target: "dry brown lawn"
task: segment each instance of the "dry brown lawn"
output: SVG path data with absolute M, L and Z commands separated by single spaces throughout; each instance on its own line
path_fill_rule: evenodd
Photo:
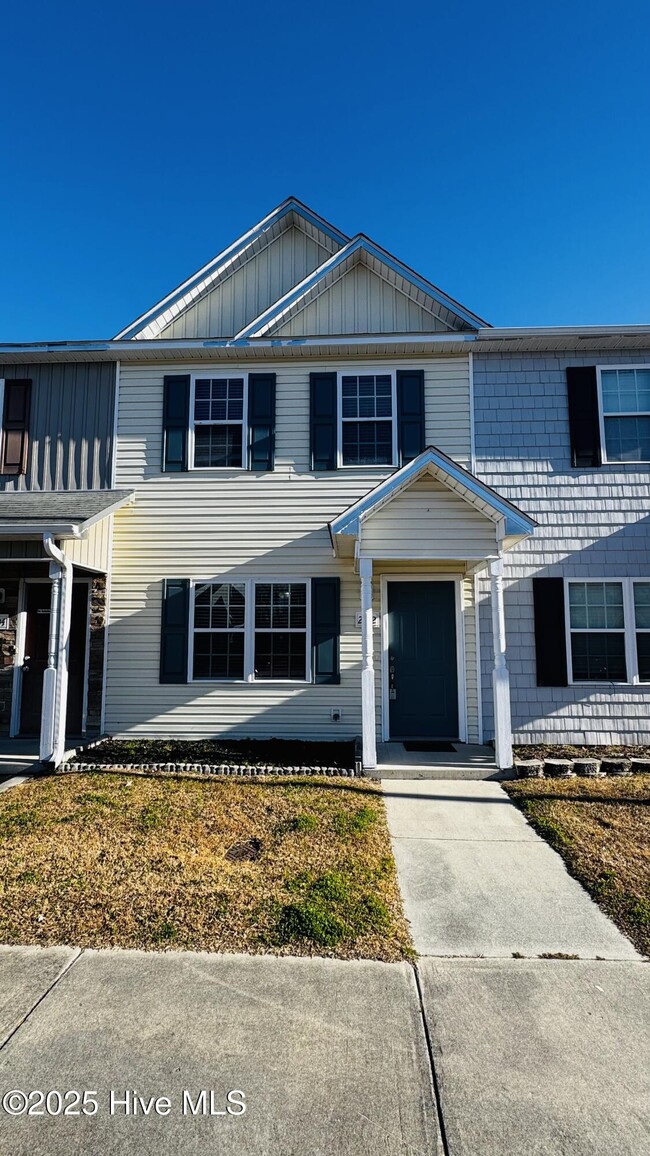
M 521 780 L 502 784 L 535 828 L 563 857 L 571 874 L 581 882 L 601 907 L 617 924 L 643 954 L 650 954 L 650 776 L 637 776 L 591 780 L 579 778 L 567 781 L 549 780 Z
M 402 908 L 381 794 L 374 784 L 348 779 L 280 779 L 251 781 L 172 779 L 115 773 L 93 773 L 38 779 L 0 795 L 0 943 L 259 952 L 371 958 L 392 961 L 412 956 L 412 945 Z

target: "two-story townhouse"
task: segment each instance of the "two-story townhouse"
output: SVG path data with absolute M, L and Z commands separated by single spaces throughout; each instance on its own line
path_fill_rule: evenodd
M 116 377 L 114 361 L 94 362 L 78 358 L 64 347 L 2 346 L 0 359 L 0 734 L 38 740 L 41 760 L 61 761 L 67 738 L 100 733 L 104 679 L 104 624 L 112 513 L 132 497 L 113 488 Z
M 519 741 L 648 741 L 650 560 L 648 556 L 649 327 L 509 331 L 493 328 L 361 234 L 350 239 L 293 197 L 111 341 L 40 348 L 39 360 L 67 359 L 117 381 L 116 430 L 103 483 L 112 489 L 105 519 L 109 601 L 102 730 L 116 736 L 362 738 L 364 766 L 375 767 L 379 743 L 495 742 L 497 764 L 510 766 L 513 737 Z M 62 730 L 60 693 L 54 714 Z
M 377 742 L 407 739 L 479 742 L 482 732 L 476 593 L 478 572 L 490 566 L 495 622 L 503 623 L 501 556 L 535 528 L 533 520 L 472 473 L 473 441 L 471 344 L 485 323 L 364 236 L 346 237 L 302 204 L 291 198 L 207 266 L 117 336 L 120 357 L 116 486 L 136 489 L 136 504 L 115 518 L 107 676 L 106 729 L 111 734 L 330 738 L 363 736 L 364 764 L 376 765 Z M 500 761 L 510 763 L 507 673 L 500 627 L 494 678 L 501 724 Z

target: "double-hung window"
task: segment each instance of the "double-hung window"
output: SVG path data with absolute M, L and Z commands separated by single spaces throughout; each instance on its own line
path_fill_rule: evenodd
M 602 437 L 607 462 L 650 462 L 650 366 L 641 367 L 599 368 L 601 407 Z
M 193 382 L 191 410 L 193 441 L 193 456 L 192 463 L 194 468 L 241 468 L 245 465 L 246 442 L 245 416 L 246 382 L 244 375 L 228 377 L 196 377 Z
M 309 677 L 309 584 L 305 582 L 249 581 L 226 583 L 218 582 L 196 583 L 193 590 L 192 609 L 191 679 L 195 680 L 280 681 L 307 681 Z
M 614 581 L 567 581 L 569 656 L 572 682 L 606 682 L 627 683 L 650 682 L 650 581 L 631 579 Z
M 254 671 L 256 679 L 305 680 L 307 664 L 306 645 L 307 619 L 307 589 L 305 583 L 255 583 L 255 628 Z
M 243 679 L 245 655 L 245 587 L 243 583 L 216 583 L 196 584 L 194 591 L 193 614 L 193 665 L 192 678 L 197 679 Z
M 361 374 L 344 374 L 339 374 L 340 405 L 340 464 L 344 466 L 393 465 L 397 460 L 395 378 L 393 373 Z

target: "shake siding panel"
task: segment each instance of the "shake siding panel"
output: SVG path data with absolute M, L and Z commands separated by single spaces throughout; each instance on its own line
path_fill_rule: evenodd
M 336 368 L 336 363 L 230 365 L 229 371 L 277 372 L 276 447 L 275 471 L 262 475 L 230 470 L 193 471 L 179 476 L 160 474 L 163 375 L 193 371 L 191 365 L 123 366 L 121 374 L 117 487 L 136 487 L 136 505 L 115 515 L 108 660 L 107 729 L 110 733 L 287 736 L 321 738 L 353 736 L 361 733 L 360 665 L 362 636 L 354 621 L 360 606 L 359 582 L 350 559 L 334 559 L 326 523 L 375 486 L 391 470 L 356 468 L 319 476 L 309 473 L 309 372 Z M 162 579 L 166 577 L 221 578 L 233 581 L 243 577 L 303 579 L 319 575 L 341 576 L 341 685 L 215 684 L 161 685 L 158 680 Z M 437 361 L 405 363 L 424 368 L 428 434 L 436 430 L 435 444 L 465 465 L 469 459 L 468 358 L 442 358 Z M 366 361 L 353 363 L 358 372 L 381 371 L 387 363 Z M 340 725 L 329 721 L 333 705 L 344 710 Z M 378 703 L 381 703 L 380 661 L 376 669 Z
M 506 556 L 505 605 L 514 735 L 517 742 L 597 743 L 650 741 L 650 686 L 600 686 L 536 687 L 532 576 L 562 576 L 566 578 L 650 578 L 650 465 L 611 465 L 576 469 L 571 466 L 567 393 L 565 369 L 568 365 L 647 364 L 648 355 L 587 353 L 580 358 L 571 353 L 550 356 L 474 356 L 477 474 L 541 523 L 531 538 Z M 491 679 L 491 618 L 488 582 L 479 583 L 484 714 L 487 738 L 493 734 Z

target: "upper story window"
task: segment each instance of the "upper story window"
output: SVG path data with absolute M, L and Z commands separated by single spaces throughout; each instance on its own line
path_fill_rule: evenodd
M 650 462 L 650 367 L 625 367 L 621 368 L 601 368 L 599 372 L 600 382 L 602 437 L 606 460 L 610 462 Z
M 339 374 L 340 406 L 340 431 L 339 442 L 340 464 L 344 466 L 393 465 L 397 461 L 395 380 L 393 373 L 377 374 Z
M 246 410 L 245 402 L 246 382 L 244 376 L 231 377 L 198 377 L 194 379 L 191 402 L 192 434 L 193 468 L 243 468 L 246 442 L 245 416 Z

